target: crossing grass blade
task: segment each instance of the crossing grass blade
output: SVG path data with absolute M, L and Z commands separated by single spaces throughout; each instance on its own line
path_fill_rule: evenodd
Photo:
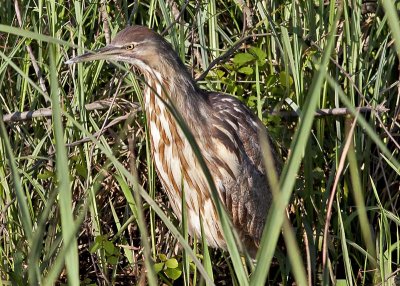
M 24 235 L 28 241 L 28 244 L 31 244 L 32 237 L 33 227 L 30 215 L 28 203 L 27 202 L 27 198 L 22 186 L 18 168 L 15 162 L 16 162 L 8 136 L 3 120 L 0 119 L 0 133 L 1 137 L 2 145 L 4 145 L 7 160 L 11 170 L 14 187 L 15 194 L 17 198 L 19 212 L 19 216 L 24 230 L 23 236 Z M 0 116 L 2 119 L 2 113 L 0 110 Z
M 283 234 L 288 252 L 289 259 L 291 266 L 297 285 L 307 285 L 307 277 L 304 265 L 301 259 L 301 254 L 297 243 L 296 238 L 289 220 L 285 214 L 283 225 Z M 279 201 L 283 199 L 281 199 L 281 193 L 279 190 L 279 181 L 276 168 L 275 167 L 276 162 L 272 162 L 271 158 L 273 158 L 270 143 L 269 145 L 268 140 L 267 134 L 261 132 L 260 137 L 260 144 L 262 148 L 263 152 L 263 157 L 265 169 L 270 171 L 267 173 L 268 181 L 269 185 L 275 201 Z
M 56 155 L 56 161 L 58 184 L 62 234 L 64 241 L 64 247 L 68 246 L 66 253 L 65 260 L 68 272 L 68 285 L 79 285 L 79 274 L 78 249 L 76 239 L 72 238 L 77 234 L 72 232 L 71 226 L 75 224 L 74 221 L 72 209 L 72 197 L 67 154 L 65 146 L 60 106 L 59 93 L 59 88 L 57 74 L 55 54 L 55 46 L 50 45 L 50 92 L 52 103 L 52 108 Z M 69 238 L 71 242 L 67 244 Z
M 144 213 L 142 208 L 137 208 L 137 220 L 140 231 L 141 239 L 144 250 L 145 259 L 145 263 L 147 271 L 148 284 L 153 286 L 157 285 L 157 277 L 153 266 L 153 262 L 151 258 L 151 250 L 148 238 L 146 225 L 144 217 Z M 133 179 L 131 182 L 133 186 L 133 191 L 136 205 L 142 205 L 141 197 L 138 191 L 137 191 L 140 187 L 137 178 L 137 173 L 136 168 L 132 163 L 130 168 L 132 168 L 131 172 L 133 173 Z

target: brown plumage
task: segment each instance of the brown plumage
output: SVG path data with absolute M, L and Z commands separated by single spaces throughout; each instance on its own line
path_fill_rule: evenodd
M 234 226 L 240 235 L 243 243 L 251 254 L 255 255 L 264 226 L 267 213 L 272 199 L 262 161 L 262 156 L 258 138 L 259 131 L 265 127 L 261 123 L 246 106 L 232 96 L 221 93 L 203 91 L 199 89 L 184 65 L 172 48 L 161 36 L 145 27 L 133 26 L 120 31 L 110 44 L 94 53 L 84 54 L 67 62 L 72 63 L 102 59 L 127 62 L 131 64 L 144 75 L 146 82 L 144 90 L 144 105 L 151 142 L 152 154 L 158 175 L 167 194 L 176 215 L 181 218 L 181 187 L 185 190 L 188 218 L 189 230 L 192 235 L 200 236 L 200 225 L 199 214 L 202 218 L 207 241 L 210 246 L 226 249 L 226 244 L 218 216 L 211 197 L 210 189 L 190 144 L 165 103 L 170 104 L 178 111 L 193 135 L 210 170 L 221 200 L 232 220 Z M 274 160 L 278 170 L 280 169 L 278 156 L 274 153 Z

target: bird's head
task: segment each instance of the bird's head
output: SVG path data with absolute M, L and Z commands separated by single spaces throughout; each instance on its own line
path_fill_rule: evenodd
M 169 77 L 175 74 L 177 70 L 187 74 L 186 68 L 176 53 L 168 42 L 155 32 L 143 26 L 132 26 L 124 29 L 117 34 L 110 44 L 96 51 L 84 54 L 71 59 L 66 62 L 68 64 L 90 61 L 101 60 L 108 60 L 126 62 L 133 65 L 142 72 L 146 73 L 154 71 L 158 72 L 164 77 Z

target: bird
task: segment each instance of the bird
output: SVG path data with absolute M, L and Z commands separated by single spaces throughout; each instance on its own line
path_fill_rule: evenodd
M 182 207 L 182 193 L 185 192 L 185 202 L 188 216 L 188 228 L 191 236 L 201 237 L 201 227 L 200 220 L 202 220 L 204 233 L 208 246 L 225 250 L 227 246 L 208 182 L 190 143 L 169 106 L 173 106 L 192 134 L 209 169 L 220 199 L 246 251 L 254 257 L 258 250 L 268 211 L 272 202 L 272 195 L 267 179 L 267 171 L 264 166 L 262 152 L 259 142 L 260 132 L 267 132 L 266 128 L 250 109 L 234 96 L 220 92 L 203 90 L 197 84 L 187 68 L 169 42 L 156 32 L 144 26 L 134 25 L 121 30 L 108 45 L 93 52 L 83 54 L 68 60 L 67 64 L 99 60 L 105 60 L 129 63 L 144 78 L 145 84 L 143 90 L 144 110 L 150 137 L 151 154 L 159 180 L 168 197 L 171 206 L 177 218 L 181 221 Z M 273 161 L 279 174 L 280 166 L 280 156 L 276 149 L 271 148 Z

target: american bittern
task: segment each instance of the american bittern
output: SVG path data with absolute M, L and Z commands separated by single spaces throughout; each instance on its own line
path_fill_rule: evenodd
M 207 181 L 189 142 L 165 103 L 169 103 L 175 107 L 194 136 L 213 178 L 221 200 L 247 250 L 254 256 L 258 246 L 272 198 L 268 185 L 259 142 L 259 131 L 265 128 L 246 106 L 232 96 L 226 94 L 201 90 L 196 84 L 183 63 L 168 42 L 159 35 L 146 27 L 134 26 L 126 28 L 117 34 L 110 44 L 94 53 L 87 53 L 69 60 L 68 64 L 96 60 L 110 60 L 126 62 L 132 65 L 144 75 L 146 82 L 144 90 L 144 105 L 151 142 L 151 149 L 157 172 L 162 184 L 168 195 L 172 207 L 177 217 L 181 218 L 181 195 L 184 188 L 188 213 L 188 224 L 191 235 L 201 236 L 200 215 L 203 222 L 205 236 L 210 246 L 226 249 L 226 244 Z M 275 152 L 272 159 L 277 165 L 279 161 Z

